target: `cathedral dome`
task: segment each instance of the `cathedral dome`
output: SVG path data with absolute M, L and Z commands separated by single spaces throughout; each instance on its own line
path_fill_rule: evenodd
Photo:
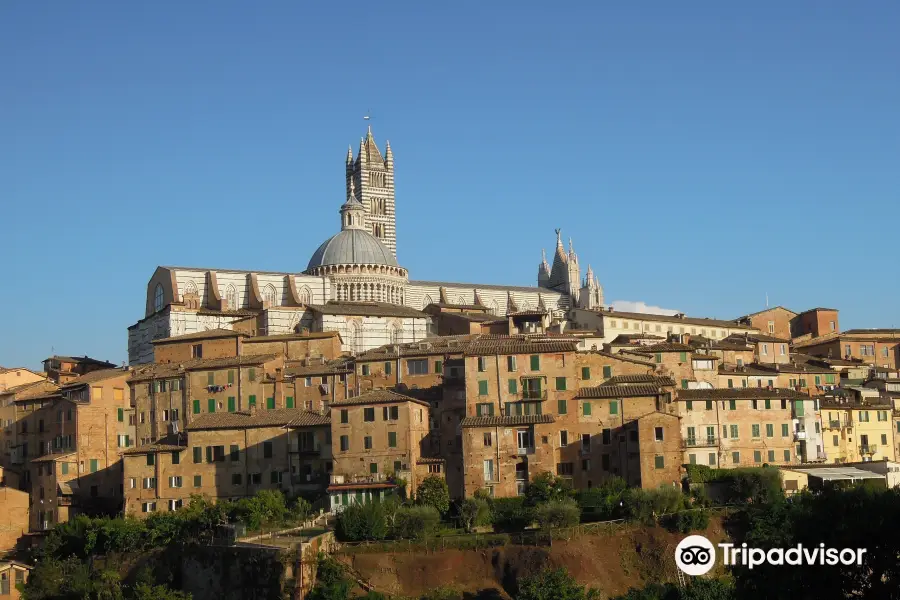
M 311 271 L 317 267 L 331 265 L 367 264 L 384 265 L 395 267 L 399 266 L 391 251 L 379 240 L 363 229 L 347 228 L 325 241 L 314 253 L 308 264 L 307 271 Z

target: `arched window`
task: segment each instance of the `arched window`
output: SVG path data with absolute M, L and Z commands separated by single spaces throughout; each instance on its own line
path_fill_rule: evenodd
M 188 281 L 185 287 L 184 295 L 189 295 L 187 294 L 198 295 L 198 290 L 196 284 L 192 281 Z
M 298 296 L 301 303 L 306 305 L 311 303 L 311 296 L 312 296 L 310 288 L 306 286 L 300 288 Z
M 360 328 L 357 322 L 353 321 L 348 324 L 348 341 L 350 346 L 351 352 L 356 353 L 360 352 L 362 350 L 361 345 L 362 342 Z
M 498 315 L 499 313 L 499 308 L 498 304 L 496 300 L 491 300 L 489 304 L 489 312 L 494 315 Z
M 158 283 L 155 288 L 154 295 L 154 311 L 157 312 L 161 311 L 164 306 L 164 293 L 162 285 Z
M 390 336 L 392 344 L 402 343 L 404 335 L 402 327 L 396 324 L 391 327 Z
M 263 294 L 263 299 L 266 306 L 276 306 L 276 290 L 272 284 L 268 284 L 264 289 Z
M 423 303 L 423 309 L 429 305 L 435 303 L 430 295 L 426 295 L 424 298 Z
M 237 291 L 235 287 L 231 284 L 229 284 L 226 289 L 226 294 L 227 310 L 235 310 L 239 308 Z
M 464 305 L 467 303 L 464 297 L 463 296 L 459 296 L 456 303 L 459 305 Z

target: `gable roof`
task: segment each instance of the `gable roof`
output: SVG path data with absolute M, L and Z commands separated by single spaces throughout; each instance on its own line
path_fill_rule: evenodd
M 677 394 L 677 400 L 735 399 L 757 399 L 761 398 L 778 399 L 809 399 L 808 395 L 802 394 L 790 389 L 780 388 L 769 389 L 765 388 L 749 388 L 724 388 L 679 390 Z
M 103 369 L 87 373 L 61 386 L 65 389 L 87 384 L 94 383 L 117 377 L 130 375 L 131 369 L 127 367 L 122 368 Z
M 185 427 L 187 431 L 273 427 L 284 427 L 296 422 L 303 421 L 307 424 L 314 424 L 325 425 L 330 424 L 330 417 L 297 408 L 285 408 L 283 409 L 257 410 L 254 414 L 248 411 L 207 413 L 200 415 Z
M 600 316 L 613 319 L 622 318 L 636 320 L 654 321 L 692 325 L 738 329 L 752 329 L 752 327 L 739 324 L 732 320 L 724 320 L 701 317 L 692 317 L 672 315 L 664 315 L 649 313 L 640 313 L 620 311 L 612 309 L 604 310 L 600 310 L 592 311 Z
M 669 379 L 669 383 L 664 383 L 659 385 L 647 383 L 643 384 L 608 385 L 580 388 L 575 398 L 588 399 L 620 398 L 627 397 L 634 397 L 655 396 L 666 392 L 661 389 L 661 386 L 673 386 L 675 382 Z
M 543 414 L 541 415 L 492 416 L 475 416 L 463 418 L 460 424 L 462 428 L 466 428 L 479 427 L 514 426 L 555 423 L 553 415 Z
M 427 402 L 388 390 L 373 390 L 351 398 L 347 398 L 333 402 L 329 406 L 334 407 L 351 406 L 355 405 L 411 402 L 426 406 L 430 406 Z

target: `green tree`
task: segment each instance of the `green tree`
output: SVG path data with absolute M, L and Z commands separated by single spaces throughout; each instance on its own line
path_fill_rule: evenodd
M 440 522 L 440 515 L 435 507 L 428 505 L 418 505 L 414 506 L 405 506 L 397 511 L 394 523 L 393 533 L 395 537 L 407 539 L 419 539 L 428 537 L 434 534 Z
M 599 600 L 600 594 L 597 590 L 587 589 L 576 582 L 565 569 L 545 569 L 533 575 L 519 579 L 518 592 L 515 596 L 516 600 Z
M 416 491 L 416 503 L 432 506 L 441 514 L 446 514 L 449 509 L 450 503 L 449 490 L 446 481 L 442 478 L 432 475 L 423 480 L 419 485 Z
M 308 600 L 349 600 L 353 585 L 351 581 L 346 575 L 343 566 L 333 558 L 320 554 L 318 559 L 316 577 L 316 582 L 308 596 Z
M 557 477 L 548 472 L 537 474 L 525 490 L 525 504 L 528 506 L 536 506 L 542 503 L 561 499 L 570 495 L 571 487 L 568 480 Z
M 336 532 L 339 539 L 346 541 L 381 540 L 388 535 L 388 525 L 382 503 L 376 501 L 352 504 L 346 507 L 338 514 Z
M 578 525 L 580 521 L 581 512 L 579 507 L 575 500 L 565 497 L 560 499 L 548 501 L 537 506 L 534 511 L 535 519 L 543 529 L 570 527 Z

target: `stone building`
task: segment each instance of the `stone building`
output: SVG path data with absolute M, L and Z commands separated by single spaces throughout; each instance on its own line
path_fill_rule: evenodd
M 0 486 L 0 551 L 5 554 L 15 550 L 21 538 L 29 531 L 30 518 L 30 497 L 28 493 L 11 487 Z M 0 596 L 9 591 L 0 590 Z
M 684 463 L 708 465 L 719 468 L 726 468 L 767 464 L 790 464 L 799 460 L 796 452 L 793 419 L 793 401 L 808 398 L 792 390 L 749 388 L 738 388 L 680 390 L 673 404 L 677 415 L 681 417 Z
M 30 383 L 38 382 L 47 379 L 42 375 L 34 372 L 28 369 L 18 367 L 8 368 L 0 366 L 0 394 L 11 388 L 18 387 Z
M 679 336 L 686 344 L 690 337 L 700 336 L 714 341 L 721 340 L 735 334 L 755 331 L 752 326 L 734 321 L 706 318 L 689 317 L 681 313 L 674 315 L 664 315 L 618 311 L 613 307 L 579 308 L 571 310 L 572 327 L 594 330 L 600 333 L 604 344 L 609 344 L 619 336 L 625 334 L 650 334 L 664 337 Z
M 334 461 L 332 482 L 328 489 L 333 510 L 345 505 L 345 498 L 354 501 L 371 496 L 371 490 L 396 489 L 395 478 L 403 479 L 410 490 L 415 490 L 422 478 L 422 470 L 416 468 L 420 458 L 426 454 L 421 450 L 429 444 L 425 437 L 429 434 L 429 406 L 427 402 L 386 390 L 375 390 L 332 404 L 331 409 L 331 436 Z
M 91 358 L 87 356 L 80 357 L 62 356 L 55 355 L 43 361 L 44 373 L 49 380 L 59 384 L 64 384 L 92 371 L 116 368 L 115 364 Z
M 797 350 L 806 354 L 832 359 L 857 360 L 869 365 L 892 369 L 900 368 L 900 329 L 853 329 L 834 334 L 828 334 L 801 341 L 795 341 L 794 346 Z
M 602 306 L 603 292 L 590 266 L 583 279 L 572 243 L 567 253 L 557 231 L 557 249 L 552 269 L 545 260 L 541 263 L 536 287 L 410 280 L 408 271 L 398 263 L 393 153 L 388 147 L 382 156 L 370 131 L 361 143 L 356 157 L 349 153 L 346 163 L 346 196 L 340 211 L 340 231 L 316 248 L 303 272 L 270 272 L 159 266 L 148 282 L 143 318 L 129 328 L 129 363 L 140 364 L 153 361 L 153 341 L 216 329 L 234 330 L 253 335 L 294 334 L 305 328 L 314 332 L 339 331 L 346 351 L 359 352 L 389 343 L 415 342 L 432 333 L 430 318 L 422 311 L 443 297 L 458 305 L 481 305 L 496 319 L 514 312 L 541 310 L 548 322 L 565 323 L 568 308 L 578 306 L 595 311 Z

